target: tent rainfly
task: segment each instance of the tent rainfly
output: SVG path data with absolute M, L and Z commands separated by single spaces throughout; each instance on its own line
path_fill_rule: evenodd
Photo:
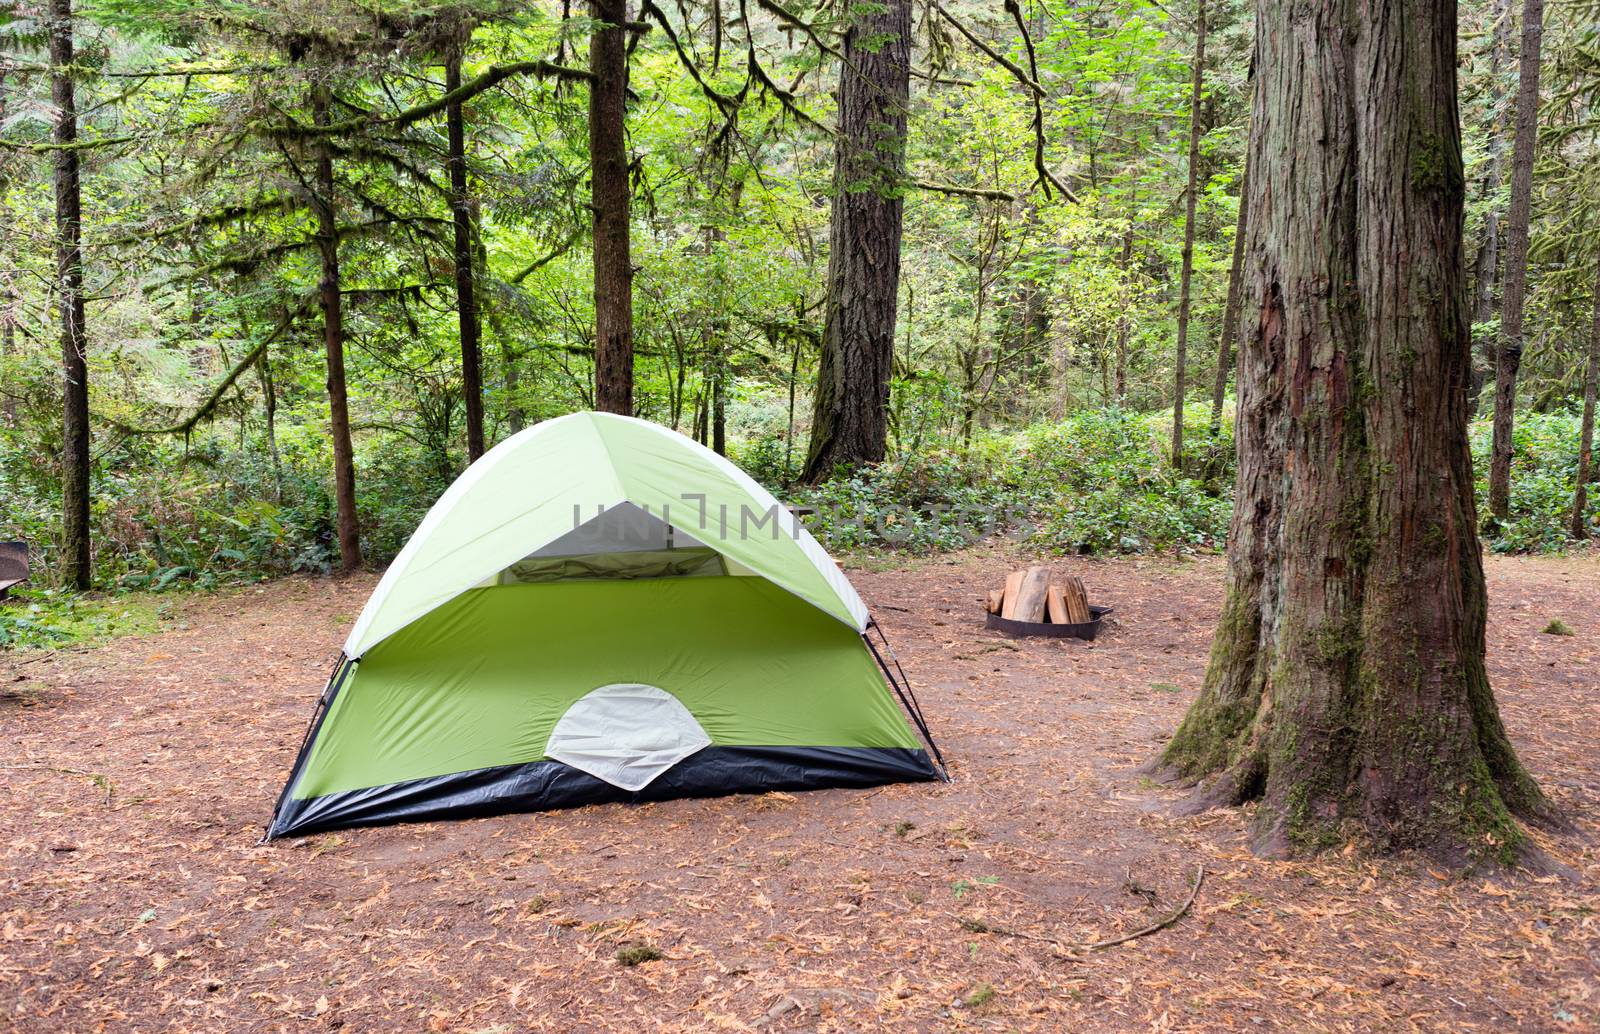
M 942 778 L 943 763 L 902 673 L 867 636 L 877 629 L 858 594 L 820 545 L 772 496 L 730 462 L 682 435 L 639 419 L 582 412 L 541 423 L 497 445 L 461 475 L 435 504 L 379 583 L 348 636 L 266 833 L 273 838 L 354 826 L 527 811 L 605 802 L 881 784 Z

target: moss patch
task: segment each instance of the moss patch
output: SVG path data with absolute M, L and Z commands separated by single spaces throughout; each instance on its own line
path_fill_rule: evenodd
M 625 967 L 633 967 L 645 963 L 659 960 L 664 957 L 662 952 L 653 946 L 646 943 L 627 945 L 618 949 L 615 954 L 616 960 Z

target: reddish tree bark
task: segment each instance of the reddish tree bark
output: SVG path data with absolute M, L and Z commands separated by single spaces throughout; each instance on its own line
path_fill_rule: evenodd
M 888 437 L 888 395 L 892 370 L 899 281 L 909 79 L 910 0 L 886 0 L 880 5 L 855 5 L 849 10 L 838 94 L 839 131 L 836 145 L 824 336 L 815 392 L 810 446 L 801 479 L 814 483 L 830 477 L 836 468 L 880 462 L 886 454 Z
M 591 38 L 589 124 L 594 250 L 594 300 L 596 317 L 595 409 L 632 416 L 633 391 L 632 263 L 630 253 L 630 187 L 625 124 L 627 77 L 626 32 L 627 0 L 592 0 L 590 8 L 597 25 Z
M 1506 259 L 1497 364 L 1489 495 L 1491 514 L 1502 520 L 1508 515 L 1516 385 L 1524 344 L 1524 310 L 1530 229 L 1533 167 L 1537 148 L 1537 129 L 1540 93 L 1543 0 L 1524 0 L 1515 142 L 1513 156 L 1511 199 L 1507 226 Z
M 1238 365 L 1238 468 L 1226 600 L 1202 692 L 1161 758 L 1172 771 L 1204 783 L 1195 800 L 1202 806 L 1260 799 L 1253 821 L 1256 849 L 1269 854 L 1311 852 L 1357 837 L 1382 850 L 1417 847 L 1457 862 L 1489 854 L 1505 862 L 1520 854 L 1526 837 L 1513 816 L 1554 820 L 1545 798 L 1519 763 L 1501 723 L 1485 668 L 1485 595 L 1466 430 L 1470 347 L 1462 237 L 1464 181 L 1456 100 L 1456 6 L 1453 0 L 1394 0 L 1377 19 L 1362 0 L 1310 0 L 1257 6 L 1257 88 L 1252 121 L 1250 211 L 1243 281 L 1247 313 Z

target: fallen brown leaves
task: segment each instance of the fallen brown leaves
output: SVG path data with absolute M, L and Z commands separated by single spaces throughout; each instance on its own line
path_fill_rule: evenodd
M 87 651 L 0 660 L 28 666 L 26 703 L 0 702 L 0 1028 L 23 1031 L 528 1030 L 1584 1030 L 1600 1021 L 1600 856 L 1594 848 L 1600 789 L 1600 567 L 1593 559 L 1491 560 L 1491 665 L 1508 724 L 1527 764 L 1580 827 L 1541 844 L 1571 875 L 1448 874 L 1414 858 L 1371 860 L 1354 853 L 1289 864 L 1252 857 L 1239 812 L 1173 817 L 1174 792 L 1135 773 L 1175 726 L 1198 687 L 1221 594 L 1219 561 L 1072 563 L 1096 602 L 1116 605 L 1115 624 L 1096 641 L 1004 640 L 982 629 L 982 592 L 1020 558 L 981 553 L 855 577 L 903 659 L 956 777 L 953 784 L 675 802 L 355 831 L 262 846 L 257 840 L 337 645 L 374 580 L 292 580 L 191 602 L 184 627 Z M 1206 869 L 1204 889 L 1175 923 L 1107 951 L 1062 956 L 1053 942 L 1109 942 L 1157 923 L 1185 902 L 1197 863 Z M 1539 635 L 1557 617 L 1576 635 Z

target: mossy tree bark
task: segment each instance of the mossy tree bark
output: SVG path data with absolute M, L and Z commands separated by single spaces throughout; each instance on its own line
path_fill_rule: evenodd
M 335 204 L 335 183 L 332 150 L 325 141 L 317 142 L 315 158 L 315 190 L 311 200 L 317 221 L 317 243 L 321 266 L 319 296 L 322 313 L 335 484 L 336 524 L 340 555 L 340 571 L 348 573 L 360 568 L 362 561 L 356 505 L 356 484 L 345 364 L 338 232 Z M 327 126 L 333 91 L 320 81 L 311 86 L 314 125 Z
M 1257 87 L 1253 109 L 1238 392 L 1236 509 L 1230 533 L 1228 592 L 1202 692 L 1160 759 L 1171 772 L 1204 783 L 1195 800 L 1205 805 L 1261 800 L 1254 819 L 1257 850 L 1270 854 L 1303 853 L 1355 838 L 1385 850 L 1417 846 L 1460 861 L 1486 854 L 1514 858 L 1525 839 L 1515 817 L 1554 819 L 1546 800 L 1517 760 L 1501 722 L 1485 669 L 1485 595 L 1466 431 L 1470 350 L 1462 238 L 1464 184 L 1456 94 L 1456 7 L 1450 0 L 1398 0 L 1386 19 L 1367 18 L 1356 0 L 1258 7 Z
M 1600 263 L 1597 263 L 1594 291 L 1592 324 L 1584 383 L 1584 391 L 1579 446 L 1579 457 L 1570 530 L 1574 538 L 1583 539 L 1588 537 L 1587 488 L 1594 476 L 1593 453 L 1594 432 L 1597 391 L 1600 387 Z
M 1183 465 L 1183 420 L 1186 391 L 1187 343 L 1191 312 L 1191 297 L 1202 118 L 1201 102 L 1203 93 L 1207 18 L 1205 0 L 1198 0 L 1196 17 L 1196 37 L 1192 69 L 1184 241 L 1181 256 L 1180 291 L 1176 338 L 1172 456 L 1172 467 L 1181 470 Z
M 829 478 L 837 467 L 880 462 L 888 451 L 888 398 L 893 358 L 899 282 L 910 65 L 910 0 L 887 0 L 880 4 L 854 4 L 849 8 L 838 92 L 838 124 L 830 233 L 825 328 L 816 386 L 810 445 L 802 479 L 812 483 Z
M 1488 106 L 1491 116 L 1487 134 L 1488 155 L 1480 187 L 1481 196 L 1492 199 L 1501 188 L 1503 166 L 1505 126 L 1503 71 L 1510 61 L 1509 39 L 1513 21 L 1511 0 L 1494 0 L 1492 11 L 1491 55 L 1488 82 Z M 1500 214 L 1497 208 L 1491 206 L 1486 213 L 1474 265 L 1472 317 L 1475 326 L 1493 322 L 1499 282 Z M 1469 389 L 1469 415 L 1475 417 L 1488 372 L 1494 368 L 1497 353 L 1492 341 L 1481 349 L 1485 362 L 1481 368 L 1475 361 Z
M 1513 434 L 1516 387 L 1524 345 L 1524 314 L 1530 233 L 1533 169 L 1536 156 L 1540 99 L 1543 0 L 1524 0 L 1515 134 L 1508 219 L 1500 332 L 1497 354 L 1489 494 L 1490 513 L 1501 520 L 1509 515 L 1510 468 L 1514 449 Z
M 1132 290 L 1133 251 L 1136 208 L 1130 203 L 1128 223 L 1122 234 L 1118 266 L 1121 282 L 1123 312 L 1118 321 L 1115 351 L 1114 403 L 1119 407 L 1125 404 L 1127 391 L 1128 356 L 1133 306 L 1131 298 Z
M 14 283 L 12 270 L 0 270 L 0 367 L 4 367 L 4 360 L 13 354 L 18 320 L 19 292 Z M 14 224 L 14 217 L 8 202 L 12 163 L 0 163 L 0 218 L 8 225 Z M 17 396 L 0 383 L 0 426 L 15 426 L 17 422 Z M 8 95 L 6 82 L 7 70 L 0 67 L 0 124 L 6 124 Z
M 1233 363 L 1234 340 L 1237 334 L 1240 309 L 1240 287 L 1245 243 L 1248 227 L 1249 168 L 1247 163 L 1241 180 L 1240 197 L 1224 313 L 1223 324 L 1220 331 L 1210 419 L 1210 431 L 1213 439 L 1220 433 L 1222 409 L 1224 404 L 1229 376 Z
M 63 445 L 61 454 L 63 499 L 62 576 L 65 583 L 81 591 L 91 588 L 92 576 L 90 529 L 90 432 L 82 253 L 80 243 L 82 219 L 79 157 L 76 147 L 78 123 L 73 75 L 74 47 L 71 0 L 52 0 L 50 8 L 49 48 L 52 101 L 56 109 L 52 139 L 55 144 L 53 178 L 55 205 L 57 300 L 59 310 L 63 384 Z

